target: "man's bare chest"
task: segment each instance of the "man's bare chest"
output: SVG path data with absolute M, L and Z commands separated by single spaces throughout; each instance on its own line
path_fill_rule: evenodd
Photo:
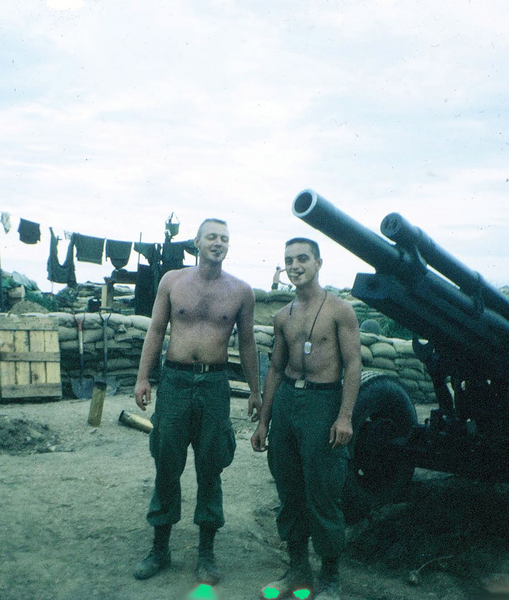
M 234 322 L 240 307 L 240 301 L 222 290 L 216 290 L 208 292 L 193 293 L 189 290 L 184 292 L 173 294 L 171 298 L 171 320 L 187 321 L 191 323 L 207 322 L 213 324 L 230 324 Z

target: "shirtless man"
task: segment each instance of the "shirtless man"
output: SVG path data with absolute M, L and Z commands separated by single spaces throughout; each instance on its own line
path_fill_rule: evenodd
M 143 410 L 151 400 L 150 371 L 158 363 L 167 326 L 171 322 L 170 339 L 152 420 L 154 427 L 150 437 L 150 449 L 156 465 L 155 489 L 146 520 L 154 527 L 154 544 L 150 553 L 135 569 L 134 576 L 139 579 L 147 579 L 170 564 L 169 539 L 172 525 L 178 522 L 181 516 L 181 500 L 180 477 L 184 469 L 189 443 L 193 446 L 198 487 L 194 521 L 200 528 L 197 582 L 211 585 L 218 583 L 219 575 L 214 559 L 213 546 L 215 533 L 224 523 L 220 474 L 233 460 L 235 441 L 230 419 L 230 392 L 227 374 L 228 342 L 235 323 L 238 331 L 240 359 L 251 391 L 247 413 L 256 421 L 261 404 L 258 381 L 258 362 L 253 330 L 254 295 L 248 284 L 222 271 L 222 265 L 229 248 L 229 232 L 225 222 L 217 219 L 207 219 L 201 224 L 194 242 L 199 252 L 199 262 L 197 267 L 167 272 L 161 280 L 153 309 L 151 324 L 144 342 L 134 394 L 139 407 Z
M 285 258 L 286 271 L 297 292 L 296 298 L 277 313 L 274 320 L 275 346 L 265 384 L 259 423 L 251 441 L 254 451 L 266 451 L 266 440 L 271 419 L 268 454 L 269 467 L 276 482 L 281 505 L 277 520 L 278 531 L 282 540 L 287 541 L 290 558 L 290 569 L 281 579 L 265 586 L 261 594 L 267 598 L 281 598 L 299 589 L 314 589 L 314 580 L 308 556 L 308 540 L 311 535 L 315 550 L 322 560 L 315 600 L 337 600 L 341 597 L 338 569 L 339 558 L 344 546 L 344 519 L 340 504 L 340 496 L 347 472 L 348 444 L 352 436 L 352 414 L 359 388 L 361 368 L 360 342 L 356 315 L 350 304 L 327 292 L 317 282 L 322 262 L 316 242 L 303 238 L 295 238 L 286 243 Z

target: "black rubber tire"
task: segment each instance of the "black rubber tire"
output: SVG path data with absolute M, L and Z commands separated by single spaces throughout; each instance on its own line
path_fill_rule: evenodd
M 414 465 L 405 460 L 395 451 L 384 451 L 388 441 L 397 439 L 407 440 L 417 422 L 417 415 L 413 404 L 405 389 L 399 384 L 396 378 L 374 372 L 366 371 L 362 373 L 360 390 L 353 414 L 353 436 L 349 446 L 351 457 L 349 473 L 343 493 L 343 508 L 347 522 L 353 523 L 364 517 L 373 509 L 396 500 L 411 481 L 414 470 Z

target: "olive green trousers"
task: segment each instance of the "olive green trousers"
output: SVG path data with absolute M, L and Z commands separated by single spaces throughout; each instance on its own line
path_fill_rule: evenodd
M 345 545 L 345 523 L 341 505 L 341 494 L 347 474 L 349 453 L 346 447 L 330 448 L 329 439 L 331 426 L 338 416 L 341 403 L 341 388 L 330 390 L 297 389 L 284 379 L 274 397 L 268 447 L 268 461 L 270 470 L 275 480 L 280 501 L 280 507 L 277 518 L 278 533 L 283 541 L 307 541 L 311 535 L 314 548 L 318 555 L 325 559 L 339 557 Z
M 185 467 L 189 444 L 193 446 L 198 487 L 194 523 L 215 529 L 224 526 L 221 479 L 221 471 L 232 463 L 235 450 L 235 438 L 230 419 L 230 390 L 226 371 L 197 374 L 164 366 L 157 394 L 155 410 L 151 420 L 154 426 L 150 436 L 150 451 L 155 461 L 156 471 L 155 488 L 147 516 L 148 522 L 153 526 L 177 523 L 181 517 L 181 491 L 180 478 Z

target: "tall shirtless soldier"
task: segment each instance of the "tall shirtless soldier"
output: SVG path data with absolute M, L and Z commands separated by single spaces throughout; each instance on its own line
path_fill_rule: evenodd
M 359 330 L 355 313 L 350 304 L 321 288 L 317 280 L 322 261 L 317 243 L 306 238 L 294 238 L 286 243 L 285 265 L 288 276 L 296 288 L 296 298 L 277 313 L 274 320 L 275 346 L 265 384 L 259 423 L 251 441 L 254 450 L 260 452 L 267 449 L 266 440 L 271 419 L 268 452 L 269 467 L 276 483 L 280 502 L 277 524 L 281 539 L 287 542 L 291 567 L 282 578 L 265 586 L 261 595 L 266 598 L 282 598 L 298 590 L 311 590 L 316 593 L 315 600 L 340 600 L 340 586 L 338 570 L 339 558 L 344 546 L 344 518 L 340 503 L 340 496 L 347 472 L 348 444 L 352 436 L 352 413 L 359 389 L 361 366 Z M 309 536 L 322 563 L 316 588 L 308 554 Z
M 237 325 L 240 358 L 251 393 L 248 404 L 248 414 L 257 421 L 261 403 L 258 381 L 258 361 L 253 329 L 254 295 L 248 284 L 224 272 L 221 267 L 229 248 L 229 232 L 226 222 L 216 219 L 207 219 L 200 225 L 194 243 L 200 253 L 198 266 L 167 272 L 161 280 L 153 309 L 152 320 L 144 342 L 134 394 L 138 405 L 143 411 L 151 399 L 150 372 L 159 360 L 168 323 L 171 323 L 170 339 L 156 400 L 155 410 L 151 420 L 154 426 L 150 436 L 150 449 L 156 465 L 155 489 L 146 520 L 154 527 L 154 545 L 148 556 L 135 567 L 134 577 L 146 580 L 170 564 L 169 540 L 171 527 L 181 519 L 181 498 L 180 477 L 184 469 L 189 443 L 193 446 L 198 487 L 194 521 L 199 527 L 197 582 L 214 586 L 219 580 L 219 573 L 215 563 L 213 545 L 216 532 L 224 523 L 220 474 L 233 460 L 235 441 L 230 419 L 230 392 L 227 374 L 228 343 L 233 327 Z

